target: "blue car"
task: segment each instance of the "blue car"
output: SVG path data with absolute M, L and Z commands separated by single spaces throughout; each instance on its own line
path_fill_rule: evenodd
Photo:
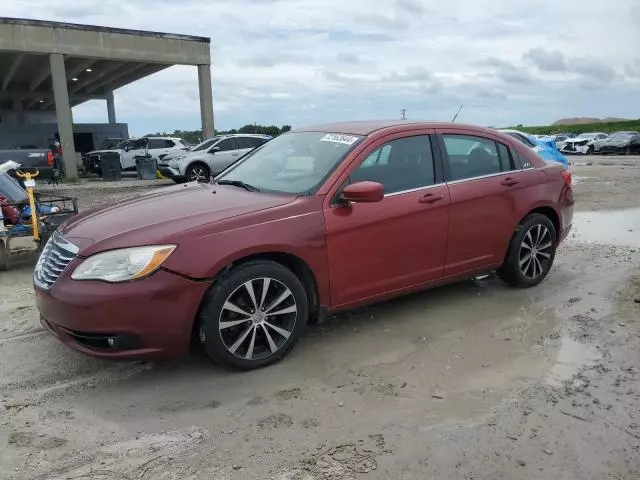
M 534 150 L 543 160 L 554 161 L 560 163 L 567 169 L 569 168 L 569 163 L 568 161 L 557 148 L 554 137 L 536 137 L 527 133 L 515 130 L 502 129 L 501 132 L 515 138 Z

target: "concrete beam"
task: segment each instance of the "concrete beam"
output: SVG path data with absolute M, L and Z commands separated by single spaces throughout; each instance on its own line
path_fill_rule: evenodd
M 114 80 L 104 87 L 114 91 L 123 86 L 131 83 L 135 81 L 165 69 L 169 67 L 167 65 L 159 64 L 149 64 L 136 70 L 135 70 Z
M 29 91 L 33 91 L 45 81 L 51 74 L 51 70 L 49 62 L 45 62 L 40 70 L 39 70 L 33 75 L 29 85 Z
M 8 51 L 25 53 L 62 54 L 76 57 L 120 60 L 149 63 L 180 64 L 189 65 L 210 64 L 210 42 L 208 38 L 129 30 L 52 22 L 12 19 L 1 19 L 0 24 L 0 51 Z
M 210 138 L 214 136 L 214 123 L 213 114 L 212 91 L 212 83 L 210 65 L 198 65 L 199 95 L 200 99 L 201 121 L 202 129 L 204 138 Z
M 58 124 L 58 129 L 63 152 L 62 159 L 64 166 L 65 177 L 73 179 L 77 178 L 77 158 L 74 141 L 73 132 L 73 121 L 72 114 L 67 87 L 67 81 L 63 54 L 50 54 L 50 61 L 52 80 Z
M 82 72 L 96 63 L 96 59 L 91 59 L 87 60 L 78 60 L 75 65 L 67 70 L 67 76 L 69 80 L 78 76 Z
M 70 91 L 72 92 L 76 92 L 85 88 L 95 82 L 101 79 L 110 74 L 119 68 L 121 68 L 123 64 L 118 62 L 113 62 L 106 66 L 102 67 L 99 72 L 92 72 L 92 75 L 88 76 L 84 79 L 78 82 L 74 82 L 71 86 Z
M 91 83 L 82 90 L 85 92 L 92 92 L 105 85 L 109 85 L 109 90 L 115 90 L 110 85 L 120 78 L 146 67 L 147 65 L 143 63 L 126 63 L 116 70 L 100 79 Z
M 1 91 L 5 91 L 7 87 L 13 78 L 23 59 L 25 55 L 20 53 L 15 56 L 12 62 L 2 80 Z
M 38 101 L 41 99 L 50 100 L 54 100 L 54 94 L 47 92 L 36 92 L 24 90 L 11 90 L 0 93 L 0 98 L 10 98 L 14 99 L 18 98 L 23 99 L 37 99 Z M 107 98 L 105 94 L 94 94 L 76 93 L 70 95 L 70 98 L 86 100 L 95 99 L 103 100 Z

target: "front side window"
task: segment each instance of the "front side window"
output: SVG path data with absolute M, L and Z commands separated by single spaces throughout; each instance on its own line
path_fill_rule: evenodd
M 233 138 L 229 138 L 221 141 L 214 146 L 218 148 L 218 151 L 226 151 L 235 150 L 236 148 L 235 143 L 236 145 L 235 139 Z
M 147 146 L 147 140 L 146 138 L 144 139 L 140 139 L 134 140 L 129 143 L 129 150 L 141 150 L 146 148 Z
M 466 135 L 462 135 L 444 134 L 443 138 L 449 165 L 449 176 L 451 181 L 466 179 L 499 173 L 508 169 L 505 167 L 510 163 L 510 159 L 501 160 L 501 156 L 498 153 L 498 145 L 495 141 L 481 137 Z M 505 169 L 501 166 L 504 161 Z
M 216 137 L 209 139 L 202 142 L 192 149 L 191 151 L 197 151 L 208 150 L 216 142 L 220 139 L 219 137 Z
M 356 170 L 350 175 L 349 183 L 354 183 L 362 181 L 373 181 L 383 185 L 385 194 L 395 193 L 433 185 L 435 177 L 433 157 L 429 135 L 421 135 L 393 140 L 377 148 L 369 154 Z
M 215 179 L 219 181 L 239 181 L 252 186 L 261 191 L 302 195 L 315 193 L 334 170 L 346 156 L 364 137 L 356 135 L 318 132 L 294 132 L 281 135 L 249 153 Z
M 161 139 L 154 139 L 152 138 L 148 140 L 148 148 L 151 149 L 161 149 L 165 148 L 165 140 Z

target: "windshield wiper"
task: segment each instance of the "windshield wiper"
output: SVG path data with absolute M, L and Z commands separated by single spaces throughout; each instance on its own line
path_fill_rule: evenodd
M 216 183 L 220 185 L 230 185 L 240 187 L 252 192 L 259 192 L 260 190 L 256 187 L 239 180 L 227 180 L 223 179 L 216 182 Z

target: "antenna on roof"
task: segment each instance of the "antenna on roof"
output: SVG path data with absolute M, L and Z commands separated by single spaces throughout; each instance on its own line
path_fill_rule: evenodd
M 402 120 L 406 120 L 406 109 L 402 109 L 401 112 L 401 118 Z
M 459 108 L 455 114 L 451 122 L 454 123 L 462 109 L 463 108 L 463 104 L 461 104 Z

